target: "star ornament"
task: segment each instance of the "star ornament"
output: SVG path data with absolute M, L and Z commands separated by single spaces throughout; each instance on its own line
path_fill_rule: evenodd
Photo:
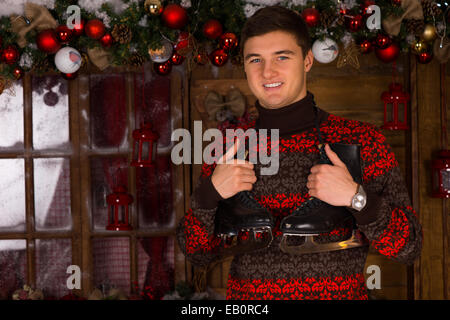
M 348 64 L 355 68 L 355 69 L 359 70 L 360 66 L 358 58 L 359 53 L 360 53 L 358 48 L 354 42 L 353 41 L 347 45 L 339 56 L 338 59 L 337 64 L 337 68 L 341 68 L 346 65 Z

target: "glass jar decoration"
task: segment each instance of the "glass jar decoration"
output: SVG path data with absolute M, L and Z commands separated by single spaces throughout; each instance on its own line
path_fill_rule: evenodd
M 437 158 L 432 160 L 432 197 L 437 198 L 450 198 L 450 150 L 441 150 L 438 154 Z
M 159 134 L 153 131 L 152 132 L 151 124 L 147 122 L 139 129 L 134 130 L 132 135 L 134 140 L 133 149 L 133 158 L 130 166 L 139 167 L 153 167 L 155 163 L 157 151 L 157 142 L 159 138 Z
M 405 130 L 409 129 L 407 122 L 408 117 L 407 110 L 408 103 L 410 99 L 409 94 L 403 91 L 401 84 L 393 82 L 389 86 L 389 91 L 382 92 L 381 98 L 384 104 L 384 123 L 381 128 L 391 130 Z
M 129 222 L 130 214 L 130 206 L 133 202 L 133 198 L 127 191 L 126 187 L 120 186 L 114 188 L 113 193 L 107 196 L 108 212 L 108 224 L 106 228 L 107 230 L 120 231 L 128 230 L 132 230 L 132 227 Z

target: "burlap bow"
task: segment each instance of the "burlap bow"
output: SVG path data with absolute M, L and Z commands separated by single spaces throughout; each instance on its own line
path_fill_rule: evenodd
M 411 19 L 422 20 L 424 19 L 423 12 L 421 4 L 419 0 L 401 0 L 401 7 L 405 10 L 401 16 L 390 15 L 384 20 L 382 22 L 383 29 L 391 36 L 396 36 L 400 33 L 401 25 L 403 19 Z
M 56 21 L 48 10 L 48 9 L 43 6 L 32 3 L 25 3 L 24 16 L 13 15 L 10 17 L 11 25 L 11 30 L 17 34 L 17 44 L 22 48 L 26 46 L 27 42 L 26 38 L 26 34 L 35 28 L 38 32 L 47 29 L 55 29 L 58 25 L 57 21 Z M 28 19 L 30 23 L 27 22 Z
M 450 58 L 450 41 L 448 37 L 445 37 L 442 42 L 442 49 L 441 46 L 441 39 L 437 38 L 434 42 L 433 47 L 433 51 L 434 55 L 439 62 L 442 63 L 446 63 Z
M 93 47 L 95 48 L 91 48 L 87 49 L 87 53 L 90 61 L 97 67 L 102 71 L 111 65 L 111 54 L 107 51 L 104 49 L 100 47 Z
M 216 116 L 218 112 L 226 108 L 230 110 L 234 116 L 238 117 L 242 117 L 245 111 L 245 104 L 246 106 L 245 98 L 239 90 L 235 89 L 230 89 L 225 97 L 214 91 L 209 91 L 206 96 L 204 104 L 207 112 L 209 116 L 209 120 L 216 120 Z

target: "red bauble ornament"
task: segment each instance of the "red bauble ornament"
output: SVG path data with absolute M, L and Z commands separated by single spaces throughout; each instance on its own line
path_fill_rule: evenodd
M 369 6 L 374 5 L 375 5 L 375 3 L 374 1 L 366 0 L 361 4 L 361 10 L 364 16 L 368 16 L 372 15 L 373 12 L 369 13 L 367 13 L 367 10 Z
M 62 77 L 67 80 L 72 80 L 76 78 L 77 78 L 78 74 L 78 72 L 73 72 L 75 73 L 61 73 Z
M 61 25 L 57 27 L 56 32 L 57 38 L 60 42 L 64 44 L 69 43 L 73 36 L 73 31 L 70 29 L 65 25 Z
M 10 65 L 15 63 L 18 60 L 19 56 L 19 52 L 17 48 L 13 45 L 8 45 L 1 53 L 1 61 L 3 61 L 5 63 Z
M 111 46 L 113 42 L 113 38 L 110 33 L 105 33 L 99 40 L 103 47 L 107 48 Z
M 210 55 L 210 61 L 211 61 L 213 65 L 221 67 L 221 66 L 225 65 L 228 60 L 228 54 L 222 49 L 215 49 Z
M 73 29 L 72 28 L 73 36 L 79 36 L 83 35 L 85 27 L 85 20 L 81 19 L 80 20 L 80 24 L 75 25 Z
M 175 29 L 182 29 L 187 23 L 188 18 L 187 13 L 185 9 L 179 5 L 175 4 L 170 4 L 165 7 L 163 12 L 162 15 L 162 19 L 165 25 L 170 28 Z
M 388 63 L 392 62 L 396 60 L 400 52 L 400 48 L 395 43 L 391 43 L 388 47 L 384 49 L 376 48 L 375 51 L 376 56 L 382 61 L 386 63 Z
M 371 52 L 373 48 L 372 43 L 368 40 L 364 40 L 359 44 L 360 48 L 360 51 L 362 54 L 366 54 Z
M 391 43 L 392 42 L 390 37 L 388 35 L 382 34 L 378 34 L 375 40 L 375 44 L 377 48 L 382 49 L 384 49 L 388 47 Z
M 160 75 L 165 75 L 169 74 L 172 68 L 172 63 L 170 59 L 163 63 L 153 63 L 153 67 L 155 72 Z
M 105 27 L 102 21 L 101 21 L 97 19 L 92 19 L 87 22 L 85 28 L 85 32 L 88 37 L 95 39 L 100 39 L 105 33 Z
M 42 31 L 37 35 L 36 42 L 39 49 L 44 52 L 49 54 L 53 54 L 57 52 L 61 47 L 61 43 L 58 41 L 56 32 L 52 29 L 47 29 Z
M 363 27 L 363 16 L 359 14 L 352 17 L 347 18 L 347 25 L 348 29 L 352 32 L 356 32 L 362 29 Z
M 205 65 L 207 64 L 209 60 L 208 56 L 205 51 L 201 50 L 194 56 L 194 61 L 199 65 Z
M 237 36 L 233 33 L 227 32 L 229 33 L 224 33 L 220 38 L 220 45 L 223 50 L 228 51 L 229 51 L 237 47 L 238 45 L 238 41 Z
M 182 33 L 181 31 L 178 37 L 177 42 L 174 47 L 174 50 L 179 54 L 183 56 L 185 56 L 191 52 L 194 46 L 193 36 L 188 33 L 183 31 Z
M 181 55 L 176 52 L 174 52 L 170 60 L 171 61 L 173 65 L 179 65 L 183 63 L 185 59 L 185 57 Z
M 320 20 L 320 14 L 318 10 L 314 8 L 307 8 L 302 11 L 302 17 L 308 27 L 313 27 L 318 25 Z
M 425 64 L 429 63 L 432 59 L 433 58 L 433 54 L 430 52 L 423 52 L 418 55 L 417 54 L 417 59 L 419 63 Z
M 24 70 L 21 68 L 20 67 L 16 67 L 15 69 L 14 67 L 13 74 L 16 80 L 18 80 L 22 78 L 24 74 Z
M 223 28 L 221 24 L 218 20 L 212 19 L 211 19 L 204 24 L 203 29 L 203 33 L 207 38 L 211 39 L 215 39 L 222 35 L 223 31 Z

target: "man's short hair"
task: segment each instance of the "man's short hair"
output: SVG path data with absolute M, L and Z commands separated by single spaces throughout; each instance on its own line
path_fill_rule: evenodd
M 308 32 L 308 28 L 301 16 L 295 11 L 279 6 L 269 6 L 257 10 L 254 15 L 247 19 L 241 32 L 241 53 L 243 53 L 245 43 L 249 38 L 262 35 L 276 31 L 283 31 L 292 34 L 297 40 L 297 44 L 301 47 L 304 59 L 311 47 L 311 40 Z

